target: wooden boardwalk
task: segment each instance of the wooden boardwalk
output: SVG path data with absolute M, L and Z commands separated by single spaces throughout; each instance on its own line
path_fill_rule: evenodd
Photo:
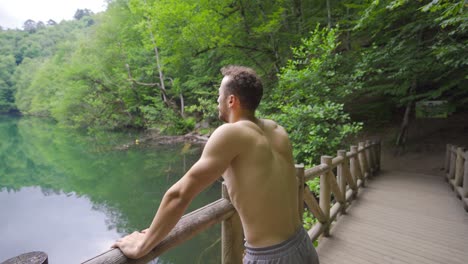
M 463 208 L 462 202 L 457 198 L 440 172 L 440 176 L 400 171 L 383 171 L 377 176 L 372 178 L 369 182 L 368 187 L 364 188 L 348 209 L 346 215 L 339 216 L 337 222 L 333 224 L 330 237 L 319 239 L 319 245 L 317 249 L 321 264 L 356 263 L 360 264 L 383 263 L 434 264 L 468 264 L 468 215 Z

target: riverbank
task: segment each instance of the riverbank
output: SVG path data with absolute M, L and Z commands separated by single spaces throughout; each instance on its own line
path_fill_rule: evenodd
M 204 145 L 208 141 L 209 137 L 208 135 L 203 135 L 196 132 L 191 132 L 184 135 L 161 135 L 153 131 L 149 130 L 150 131 L 146 131 L 144 135 L 134 141 L 118 146 L 114 149 L 119 150 L 126 150 L 133 146 L 142 145 L 150 147 L 158 146 L 163 145 L 171 145 L 175 144 L 186 143 Z

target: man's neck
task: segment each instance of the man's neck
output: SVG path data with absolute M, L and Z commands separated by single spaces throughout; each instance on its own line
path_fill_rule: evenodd
M 230 123 L 234 123 L 239 121 L 246 120 L 256 123 L 257 123 L 258 119 L 255 117 L 255 113 L 250 111 L 238 111 L 240 112 L 235 112 L 230 115 L 229 118 L 228 122 Z

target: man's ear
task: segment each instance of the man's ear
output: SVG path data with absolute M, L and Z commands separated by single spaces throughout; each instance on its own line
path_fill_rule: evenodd
M 238 101 L 237 97 L 235 97 L 235 96 L 231 94 L 231 95 L 228 96 L 228 104 L 231 108 L 236 102 L 237 101 Z

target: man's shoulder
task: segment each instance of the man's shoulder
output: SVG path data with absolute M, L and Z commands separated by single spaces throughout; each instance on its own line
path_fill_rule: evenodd
M 285 129 L 281 125 L 277 124 L 274 120 L 268 119 L 262 119 L 263 124 L 264 124 L 267 129 L 275 132 L 278 133 L 282 134 L 287 135 L 287 133 Z
M 275 129 L 279 127 L 282 127 L 278 125 L 274 120 L 268 119 L 261 119 L 261 120 L 265 126 L 271 128 Z
M 226 123 L 216 128 L 212 135 L 220 134 L 224 135 L 226 134 L 230 135 L 233 134 L 233 135 L 244 129 L 243 127 L 235 123 Z
M 240 136 L 245 129 L 241 126 L 237 125 L 234 123 L 227 123 L 222 125 L 215 129 L 215 130 L 211 135 L 209 139 L 209 141 L 213 141 L 213 140 L 217 141 L 222 140 L 231 140 Z

